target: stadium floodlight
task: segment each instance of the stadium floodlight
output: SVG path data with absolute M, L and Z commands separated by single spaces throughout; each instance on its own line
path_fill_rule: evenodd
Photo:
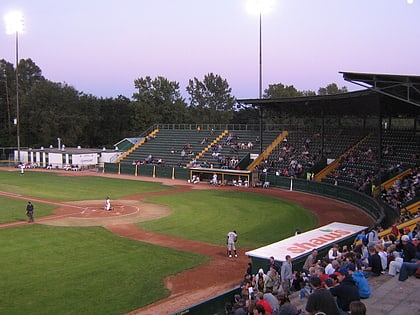
M 263 91 L 262 84 L 262 15 L 268 13 L 272 8 L 274 4 L 274 0 L 248 0 L 246 5 L 247 11 L 251 14 L 259 14 L 259 97 L 261 100 Z
M 249 14 L 259 14 L 259 99 L 262 99 L 263 90 L 262 63 L 262 15 L 267 13 L 271 10 L 274 5 L 274 0 L 247 0 L 246 7 Z M 260 153 L 264 152 L 263 151 L 263 145 L 262 122 L 262 111 L 260 105 L 259 112 L 259 123 L 260 145 Z
M 20 157 L 20 132 L 19 97 L 19 76 L 18 72 L 19 52 L 19 33 L 23 32 L 24 23 L 23 14 L 18 11 L 13 11 L 4 16 L 6 27 L 6 34 L 11 35 L 15 34 L 16 60 L 15 68 L 16 82 L 16 119 L 17 141 L 17 152 L 18 150 L 17 158 L 18 162 L 21 162 Z

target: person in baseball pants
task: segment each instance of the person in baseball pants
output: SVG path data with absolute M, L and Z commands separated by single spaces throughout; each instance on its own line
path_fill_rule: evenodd
M 232 257 L 232 252 L 233 252 L 235 257 L 237 257 L 237 252 L 235 244 L 237 240 L 238 237 L 236 232 L 235 230 L 230 232 L 227 235 L 227 251 L 228 257 Z

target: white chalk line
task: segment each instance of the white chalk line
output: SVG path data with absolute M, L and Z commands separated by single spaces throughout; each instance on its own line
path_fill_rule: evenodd
M 68 218 L 76 219 L 85 220 L 112 219 L 130 216 L 133 215 L 134 215 L 140 212 L 140 208 L 136 206 L 130 206 L 128 207 L 135 208 L 135 211 L 130 213 L 124 214 L 119 214 L 118 216 L 106 217 L 85 218 L 83 217 L 70 217 Z M 98 208 L 91 207 L 85 207 L 81 214 L 85 214 L 86 213 L 84 212 L 89 210 L 89 208 L 97 209 Z M 123 206 L 117 206 L 123 209 L 127 206 L 121 205 Z M 108 212 L 109 211 L 103 210 L 101 209 L 100 211 Z M 110 210 L 113 211 L 115 210 Z

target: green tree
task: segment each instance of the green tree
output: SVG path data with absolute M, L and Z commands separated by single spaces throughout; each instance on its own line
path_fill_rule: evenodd
M 132 95 L 135 101 L 131 104 L 131 130 L 137 133 L 155 123 L 183 123 L 184 116 L 186 111 L 186 104 L 180 93 L 178 82 L 172 81 L 160 76 L 152 80 L 151 76 L 147 76 L 144 78 L 139 78 L 134 81 L 134 86 L 138 91 Z
M 232 90 L 229 86 L 228 82 L 220 76 L 210 73 L 205 75 L 203 81 L 198 80 L 196 77 L 194 79 L 190 80 L 186 90 L 190 96 L 190 105 L 196 121 L 196 123 L 203 123 L 220 124 L 229 123 L 233 115 L 233 110 L 236 103 L 235 99 L 231 94 Z
M 43 146 L 54 143 L 58 137 L 62 139 L 64 145 L 70 146 L 81 145 L 80 141 L 83 137 L 83 130 L 85 125 L 89 123 L 89 117 L 82 115 L 81 104 L 79 100 L 79 92 L 72 87 L 65 84 L 56 83 L 46 80 L 42 80 L 32 86 L 32 88 L 27 94 L 22 97 L 21 108 L 21 137 L 23 146 Z
M 99 132 L 96 134 L 99 136 L 95 142 L 109 147 L 123 138 L 130 136 L 128 123 L 129 123 L 131 114 L 130 107 L 131 101 L 126 97 L 120 95 L 116 98 L 107 98 L 98 100 L 100 113 Z
M 330 95 L 347 93 L 348 91 L 347 87 L 345 86 L 339 88 L 336 83 L 332 83 L 324 87 L 320 87 L 318 91 L 318 95 Z
M 32 87 L 37 83 L 46 79 L 43 77 L 41 69 L 30 59 L 20 59 L 18 67 L 19 88 L 19 92 L 23 95 L 29 92 Z
M 263 98 L 283 98 L 294 97 L 305 96 L 304 92 L 300 91 L 298 91 L 293 85 L 287 86 L 289 85 L 283 85 L 282 83 L 279 83 L 275 84 L 270 84 L 268 88 L 264 92 Z M 310 92 L 305 92 L 308 93 Z
M 16 117 L 16 107 L 13 102 L 15 99 L 15 73 L 14 68 L 12 64 L 3 59 L 0 62 L 0 143 L 5 146 L 10 146 L 16 143 L 11 141 L 13 132 L 12 124 L 12 120 Z

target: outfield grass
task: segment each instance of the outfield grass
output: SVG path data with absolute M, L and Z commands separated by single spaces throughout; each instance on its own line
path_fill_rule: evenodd
M 294 235 L 296 227 L 303 231 L 314 228 L 316 224 L 316 217 L 305 209 L 295 204 L 276 198 L 249 192 L 210 190 L 202 190 L 183 193 L 150 197 L 146 200 L 163 204 L 171 207 L 174 211 L 171 215 L 157 220 L 138 223 L 139 227 L 160 233 L 222 245 L 226 243 L 226 234 L 233 229 L 239 233 L 238 246 L 253 248 L 272 243 Z
M 1 271 L 0 292 L 0 314 L 123 314 L 169 295 L 164 286 L 163 278 L 205 262 L 209 259 L 199 255 L 160 247 L 118 237 L 102 228 L 69 228 L 35 225 L 26 225 L 22 227 L 0 230 L 2 240 L 0 260 Z
M 143 182 L 135 180 L 115 179 L 93 176 L 61 176 L 57 173 L 51 172 L 36 172 L 26 171 L 23 177 L 16 172 L 0 171 L 0 191 L 3 191 L 33 197 L 51 200 L 60 201 L 93 200 L 104 199 L 109 195 L 112 199 L 116 199 L 131 195 L 151 192 L 154 191 L 164 191 L 172 188 L 159 183 Z

